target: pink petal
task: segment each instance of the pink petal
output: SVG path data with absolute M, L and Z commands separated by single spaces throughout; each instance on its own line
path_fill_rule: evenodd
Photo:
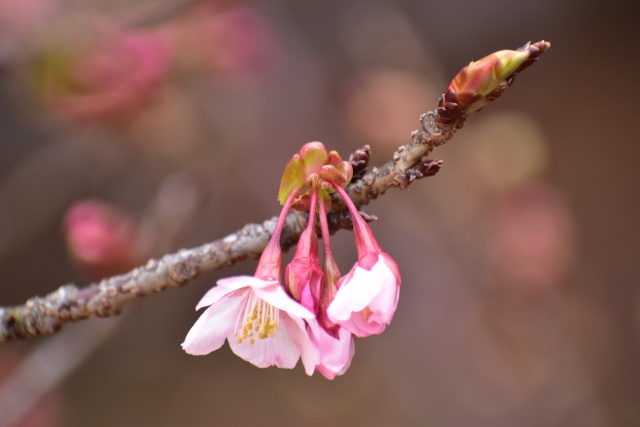
M 343 322 L 343 326 L 359 337 L 365 337 L 376 334 L 382 333 L 386 327 L 387 322 L 378 322 L 373 317 L 374 313 L 370 313 L 366 318 L 362 312 L 355 312 L 351 317 L 348 322 Z
M 280 319 L 289 333 L 297 348 L 299 349 L 303 365 L 304 365 L 306 374 L 311 376 L 319 362 L 320 357 L 318 351 L 318 350 L 307 333 L 303 321 L 292 317 L 284 313 L 281 313 Z
M 344 328 L 339 328 L 339 339 L 334 338 L 321 328 L 317 328 L 314 341 L 320 352 L 320 362 L 316 368 L 326 379 L 333 379 L 338 375 L 342 375 L 349 367 L 355 351 L 355 343 L 352 334 Z
M 381 260 L 390 268 L 396 279 L 397 286 L 400 287 L 401 285 L 401 278 L 399 268 L 396 262 L 389 255 L 385 253 L 381 253 L 380 256 Z
M 315 317 L 313 313 L 312 313 L 290 297 L 286 293 L 280 284 L 259 288 L 253 288 L 253 292 L 260 298 L 264 300 L 268 303 L 281 310 L 285 311 L 294 317 L 305 319 L 310 319 Z
M 195 355 L 204 355 L 216 350 L 222 346 L 227 336 L 232 335 L 239 310 L 243 307 L 244 296 L 232 296 L 221 300 L 215 305 L 211 306 L 203 313 L 190 330 L 181 346 L 187 353 Z
M 381 333 L 392 320 L 398 301 L 400 285 L 399 275 L 395 262 L 387 255 L 383 253 L 378 253 L 376 262 L 371 265 L 369 270 L 360 267 L 360 260 L 350 274 L 344 278 L 334 300 L 326 311 L 330 319 L 359 337 L 364 337 L 374 334 Z M 363 312 L 365 307 L 369 308 L 365 316 Z
M 258 367 L 263 368 L 275 365 L 280 368 L 292 369 L 297 363 L 300 356 L 300 352 L 294 343 L 285 324 L 281 323 L 280 330 L 277 331 L 274 337 L 270 337 L 263 339 L 255 339 L 254 345 L 245 339 L 241 344 L 233 339 L 229 340 L 229 344 L 233 352 L 240 357 Z
M 243 287 L 260 288 L 267 287 L 271 286 L 275 284 L 279 284 L 279 282 L 274 280 L 266 280 L 253 276 L 243 275 L 238 276 L 234 276 L 220 279 L 217 281 L 217 285 L 230 291 L 232 291 Z
M 246 276 L 236 276 L 220 279 L 217 282 L 217 286 L 210 289 L 201 299 L 196 308 L 198 310 L 203 307 L 211 305 L 218 301 L 225 295 L 242 288 L 250 288 L 270 286 L 279 282 L 273 281 L 267 281 L 251 276 Z
M 400 285 L 392 269 L 382 260 L 375 265 L 371 272 L 382 285 L 380 293 L 373 299 L 369 305 L 371 312 L 368 321 L 383 322 L 389 324 L 396 310 L 399 296 Z
M 356 265 L 353 270 L 353 275 L 345 280 L 327 310 L 330 319 L 337 323 L 347 320 L 351 315 L 352 312 L 357 312 L 361 311 L 370 304 L 373 299 L 380 293 L 383 283 L 377 279 L 374 274 L 376 270 L 375 266 L 371 271 L 364 270 Z

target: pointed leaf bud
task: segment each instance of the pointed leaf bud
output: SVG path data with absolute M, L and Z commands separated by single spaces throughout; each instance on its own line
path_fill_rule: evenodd
M 450 84 L 449 89 L 453 90 L 457 95 L 460 100 L 466 94 L 485 96 L 498 87 L 499 84 L 505 80 L 512 74 L 526 61 L 529 56 L 529 51 L 503 50 L 489 55 L 477 61 L 472 62 L 458 73 Z
M 450 84 L 446 92 L 441 96 L 437 110 L 437 121 L 442 124 L 448 125 L 471 113 L 478 111 L 487 103 L 499 97 L 506 88 L 511 85 L 516 75 L 536 61 L 542 53 L 550 47 L 550 42 L 541 41 L 533 44 L 528 43 L 524 46 L 516 50 L 504 50 L 493 53 L 477 61 L 471 63 L 457 74 Z

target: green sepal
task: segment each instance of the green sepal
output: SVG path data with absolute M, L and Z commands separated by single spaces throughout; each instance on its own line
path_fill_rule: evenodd
M 319 142 L 311 142 L 304 145 L 298 153 L 294 155 L 290 162 L 286 166 L 284 171 L 278 196 L 279 201 L 283 206 L 289 196 L 293 191 L 297 191 L 303 188 L 307 185 L 307 178 L 311 175 L 318 172 L 328 160 L 327 152 L 323 144 Z
M 290 194 L 303 186 L 305 182 L 304 163 L 301 157 L 296 153 L 286 166 L 282 177 L 278 197 L 279 202 L 284 205 Z
M 336 151 L 327 152 L 323 144 L 319 142 L 311 142 L 304 145 L 299 152 L 289 162 L 285 168 L 281 182 L 278 198 L 279 202 L 284 205 L 291 193 L 297 191 L 296 196 L 302 196 L 308 194 L 315 181 L 319 181 L 320 190 L 327 194 L 334 192 L 332 185 L 345 186 L 351 181 L 353 171 L 350 162 L 342 161 L 339 155 Z M 296 206 L 304 206 L 301 200 Z
M 316 173 L 327 163 L 328 159 L 327 152 L 323 144 L 319 142 L 306 143 L 301 150 L 299 154 L 303 160 L 304 169 L 303 173 L 307 176 L 311 174 Z

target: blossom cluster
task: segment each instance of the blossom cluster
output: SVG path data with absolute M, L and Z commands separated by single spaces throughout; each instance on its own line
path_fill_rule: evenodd
M 201 299 L 196 309 L 208 307 L 190 330 L 181 347 L 189 354 L 203 355 L 219 349 L 227 339 L 233 352 L 258 367 L 294 368 L 300 358 L 309 376 L 316 370 L 330 380 L 348 370 L 355 351 L 355 337 L 361 338 L 381 333 L 391 321 L 397 306 L 401 281 L 397 263 L 380 248 L 371 231 L 344 189 L 352 177 L 352 166 L 334 151 L 328 152 L 320 142 L 306 143 L 285 167 L 278 198 L 284 206 L 253 276 L 238 276 L 222 279 Z M 348 274 L 342 275 L 332 254 L 327 216 L 334 192 L 342 198 L 352 217 L 358 260 Z M 309 212 L 309 221 L 299 240 L 295 256 L 283 272 L 280 238 L 290 208 Z M 316 219 L 320 225 L 322 244 L 322 263 L 320 257 Z

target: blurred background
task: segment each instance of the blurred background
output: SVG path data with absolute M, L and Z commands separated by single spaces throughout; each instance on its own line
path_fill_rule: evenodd
M 385 0 L 301 1 L 182 0 L 144 1 L 0 0 L 0 305 L 16 305 L 70 282 L 82 284 L 128 270 L 152 257 L 217 239 L 251 222 L 259 222 L 279 212 L 276 196 L 283 167 L 303 143 L 317 139 L 346 156 L 366 143 L 372 146 L 372 165 L 384 164 L 396 147 L 406 143 L 421 114 L 436 107 L 438 97 L 460 68 L 494 51 L 544 39 L 553 43 L 541 61 L 521 75 L 503 98 L 472 118 L 450 143 L 432 153 L 446 163 L 439 175 L 415 183 L 408 192 L 392 191 L 363 209 L 379 217 L 372 227 L 382 247 L 399 262 L 404 284 L 395 320 L 382 335 L 357 341 L 353 363 L 345 375 L 329 382 L 318 373 L 309 379 L 299 365 L 295 370 L 258 369 L 234 356 L 227 346 L 205 357 L 187 356 L 179 346 L 198 315 L 193 307 L 219 277 L 254 273 L 255 261 L 204 275 L 187 286 L 131 302 L 118 319 L 94 319 L 66 327 L 60 335 L 0 346 L 0 424 L 27 426 L 276 426 L 628 426 L 640 424 L 640 284 L 638 277 L 638 135 L 632 128 L 637 110 L 638 34 L 631 30 L 639 12 L 629 3 L 567 0 L 534 2 Z M 338 263 L 347 272 L 356 258 L 351 232 L 341 231 L 333 237 Z

